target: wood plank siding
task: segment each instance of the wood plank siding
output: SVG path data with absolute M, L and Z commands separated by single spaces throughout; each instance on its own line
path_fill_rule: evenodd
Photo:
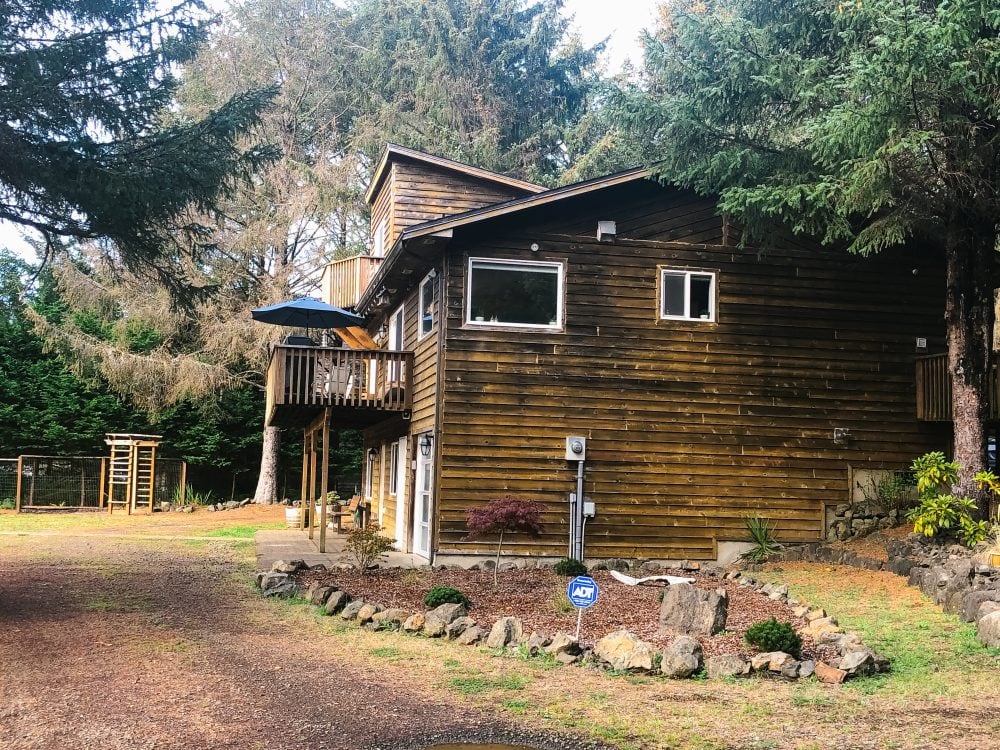
M 393 161 L 391 171 L 375 200 L 373 211 L 373 232 L 377 231 L 376 216 L 380 222 L 385 216 L 389 228 L 386 248 L 390 248 L 403 230 L 414 225 L 475 209 L 524 195 L 524 192 L 499 184 L 494 184 L 439 167 L 408 161 Z
M 774 520 L 781 540 L 813 540 L 823 535 L 825 504 L 847 501 L 850 468 L 901 468 L 922 452 L 946 446 L 950 427 L 916 420 L 914 342 L 917 335 L 943 347 L 943 275 L 936 265 L 914 253 L 888 253 L 869 259 L 797 246 L 758 252 L 736 248 L 712 201 L 642 181 L 456 230 L 439 272 L 447 279 L 440 434 L 437 441 L 437 553 L 487 553 L 492 542 L 465 542 L 465 509 L 508 491 L 546 502 L 545 534 L 534 542 L 517 536 L 504 541 L 510 552 L 565 556 L 569 492 L 575 490 L 575 467 L 563 460 L 566 435 L 588 437 L 585 494 L 597 503 L 597 516 L 586 525 L 587 557 L 715 558 L 718 542 L 745 540 L 745 517 L 756 513 Z M 466 326 L 464 319 L 468 257 L 560 262 L 565 270 L 564 330 L 558 332 Z M 716 273 L 716 322 L 661 320 L 658 314 L 659 267 Z M 414 432 L 432 425 L 433 365 L 408 338 L 406 348 L 414 349 Z M 594 239 L 598 220 L 617 221 L 617 241 L 600 244 Z M 834 428 L 850 430 L 848 445 L 834 444 Z

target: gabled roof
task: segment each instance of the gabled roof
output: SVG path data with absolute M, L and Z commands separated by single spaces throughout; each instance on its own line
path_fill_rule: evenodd
M 546 190 L 545 187 L 532 183 L 442 157 L 434 156 L 430 154 L 391 143 L 388 143 L 376 169 L 370 185 L 365 195 L 366 202 L 370 205 L 388 173 L 393 159 L 402 159 L 419 162 L 482 180 L 499 184 L 530 194 L 540 193 Z
M 392 274 L 402 255 L 402 247 L 406 242 L 420 238 L 450 237 L 452 229 L 549 204 L 627 183 L 649 178 L 653 172 L 647 168 L 636 168 L 625 171 L 544 191 L 538 193 L 412 226 L 402 231 L 393 246 L 387 254 L 383 263 L 362 294 L 357 306 L 357 310 L 363 310 L 373 301 L 386 278 Z
M 426 222 L 409 227 L 402 232 L 401 239 L 405 240 L 437 233 L 480 221 L 555 202 L 639 179 L 645 179 L 651 175 L 651 170 L 643 167 L 625 171 L 544 191 L 538 194 L 515 199 Z

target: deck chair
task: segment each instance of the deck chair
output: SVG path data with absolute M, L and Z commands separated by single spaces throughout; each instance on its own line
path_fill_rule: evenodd
M 329 514 L 331 518 L 337 533 L 343 533 L 355 526 L 356 513 L 359 509 L 361 501 L 360 495 L 354 495 L 347 506 L 340 506 L 340 509 Z M 350 526 L 344 527 L 345 520 L 349 522 Z

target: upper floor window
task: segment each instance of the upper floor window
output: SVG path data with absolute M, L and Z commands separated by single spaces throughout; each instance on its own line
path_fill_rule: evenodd
M 501 261 L 477 258 L 469 258 L 466 310 L 466 323 L 474 325 L 497 325 L 532 328 L 561 328 L 563 323 L 563 264 L 556 262 L 522 261 L 508 260 Z
M 376 227 L 372 237 L 372 248 L 371 255 L 379 257 L 384 257 L 386 250 L 386 246 L 388 235 L 388 219 L 383 219 Z
M 715 318 L 716 274 L 709 272 L 660 269 L 660 318 L 674 320 L 693 320 L 713 322 Z
M 419 318 L 418 339 L 422 338 L 432 331 L 434 324 L 434 310 L 437 273 L 433 271 L 421 282 L 419 289 Z

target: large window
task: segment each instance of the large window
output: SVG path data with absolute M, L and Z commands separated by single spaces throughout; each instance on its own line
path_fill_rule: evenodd
M 400 441 L 395 441 L 390 444 L 389 491 L 389 495 L 396 496 L 398 493 L 399 454 Z
M 433 330 L 434 322 L 434 311 L 436 284 L 436 272 L 431 273 L 421 283 L 419 289 L 419 320 L 418 339 L 422 338 Z
M 661 319 L 682 320 L 694 320 L 711 322 L 715 320 L 715 274 L 708 272 L 660 269 L 660 315 Z
M 471 258 L 469 264 L 466 323 L 474 325 L 558 328 L 562 327 L 563 309 L 563 266 L 559 263 L 524 261 L 499 261 Z

